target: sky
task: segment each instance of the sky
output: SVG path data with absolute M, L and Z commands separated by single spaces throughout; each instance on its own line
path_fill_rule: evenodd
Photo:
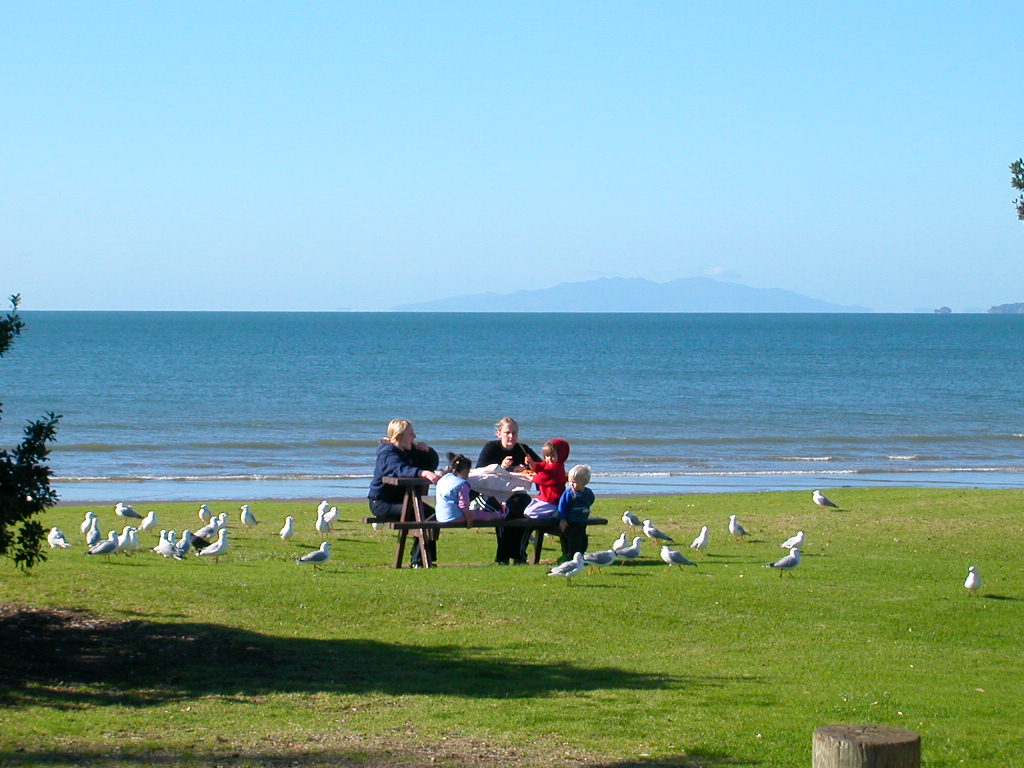
M 9 0 L 0 5 L 0 292 L 21 294 L 23 309 L 264 310 L 386 310 L 400 304 L 488 291 L 504 293 L 602 277 L 642 277 L 657 281 L 705 276 L 883 311 L 977 310 L 1024 299 L 1024 223 L 1016 220 L 1008 165 L 1024 154 L 1024 2 L 982 0 L 909 2 L 487 2 L 62 2 Z

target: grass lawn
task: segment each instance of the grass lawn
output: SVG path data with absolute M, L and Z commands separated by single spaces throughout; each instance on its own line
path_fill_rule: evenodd
M 591 530 L 591 549 L 605 549 L 624 528 L 619 521 L 624 508 L 653 519 L 699 567 L 670 570 L 648 544 L 641 561 L 566 580 L 547 577 L 558 541 L 546 541 L 544 566 L 493 566 L 494 538 L 490 530 L 446 531 L 437 544 L 442 568 L 391 570 L 395 538 L 361 523 L 365 504 L 341 504 L 343 521 L 331 536 L 334 555 L 320 573 L 293 561 L 322 541 L 314 530 L 315 504 L 244 500 L 209 505 L 231 515 L 231 551 L 217 563 L 192 556 L 182 563 L 151 554 L 159 530 L 142 534 L 145 549 L 132 556 L 86 557 L 79 526 L 86 507 L 50 509 L 42 522 L 61 527 L 74 548 L 55 551 L 28 575 L 0 565 L 0 765 L 373 766 L 599 766 L 607 768 L 686 766 L 808 766 L 814 728 L 834 723 L 878 723 L 920 732 L 924 764 L 931 767 L 1024 765 L 1024 566 L 1021 559 L 1023 490 L 823 489 L 842 509 L 819 512 L 806 492 L 599 499 L 593 511 L 613 524 Z M 785 554 L 778 544 L 801 528 L 807 535 L 802 564 L 790 575 L 761 567 Z M 197 504 L 154 504 L 161 528 L 197 528 Z M 985 584 L 973 598 L 962 588 L 969 565 L 977 565 Z M 711 544 L 702 555 L 687 549 L 703 523 L 711 526 Z M 247 531 L 238 521 L 240 503 L 247 501 L 262 525 Z M 276 536 L 286 514 L 296 516 L 297 535 L 287 543 Z M 733 512 L 752 535 L 736 542 L 726 530 Z M 104 532 L 119 523 L 111 506 L 95 507 Z

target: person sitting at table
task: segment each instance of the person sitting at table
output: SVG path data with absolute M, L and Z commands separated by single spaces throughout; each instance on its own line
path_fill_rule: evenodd
M 542 449 L 544 461 L 535 462 L 529 459 L 529 466 L 534 472 L 532 480 L 538 491 L 538 496 L 531 501 L 524 511 L 524 516 L 533 519 L 543 519 L 555 517 L 558 510 L 557 505 L 567 483 L 565 464 L 571 448 L 566 440 L 556 438 L 545 443 Z
M 416 443 L 416 434 L 411 423 L 404 419 L 394 419 L 389 422 L 386 437 L 380 438 L 373 476 L 369 489 L 368 502 L 371 513 L 380 520 L 399 520 L 405 493 L 404 488 L 383 483 L 383 477 L 422 478 L 434 484 L 443 476 L 436 471 L 439 464 L 438 453 L 423 442 Z M 420 547 L 415 544 L 412 548 L 411 564 L 415 567 L 421 567 Z M 434 514 L 433 508 L 421 502 L 426 518 Z M 430 533 L 424 542 L 425 546 L 430 543 Z
M 476 464 L 477 468 L 497 464 L 504 469 L 513 472 L 519 472 L 527 468 L 527 457 L 532 461 L 541 461 L 541 457 L 525 444 L 518 441 L 519 426 L 516 420 L 506 416 L 495 425 L 497 439 L 487 442 L 482 448 Z M 495 560 L 498 564 L 507 565 L 510 560 L 517 564 L 526 564 L 526 549 L 529 539 L 528 529 L 508 528 L 496 528 L 497 548 Z M 519 492 L 511 495 L 504 503 L 507 519 L 518 519 L 523 517 L 523 512 L 530 501 L 530 494 Z

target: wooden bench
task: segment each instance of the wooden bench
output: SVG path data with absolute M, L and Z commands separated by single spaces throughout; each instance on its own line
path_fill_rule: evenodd
M 400 531 L 393 566 L 400 569 L 409 532 L 449 529 L 468 529 L 465 519 L 451 522 L 441 522 L 425 516 L 421 500 L 423 493 L 429 489 L 429 482 L 421 478 L 383 477 L 382 481 L 386 484 L 402 487 L 405 491 L 401 513 L 398 521 L 368 517 L 363 519 L 365 523 L 387 523 L 391 529 Z M 532 563 L 536 564 L 540 561 L 544 534 L 559 535 L 559 520 L 551 518 L 545 519 L 519 518 L 515 519 L 475 520 L 470 528 L 511 528 L 526 529 L 536 533 Z M 422 537 L 417 537 L 417 544 L 420 548 L 421 561 L 425 567 L 429 567 Z M 603 518 L 590 516 L 586 526 L 606 525 L 608 521 Z

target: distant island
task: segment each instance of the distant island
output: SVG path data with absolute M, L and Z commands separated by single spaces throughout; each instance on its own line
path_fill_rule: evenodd
M 993 314 L 1024 314 L 1024 303 L 1009 303 L 991 307 L 991 308 L 986 311 Z
M 432 312 L 589 312 L 634 313 L 662 312 L 671 313 L 696 312 L 711 313 L 827 313 L 847 312 L 860 313 L 873 311 L 864 307 L 840 305 L 779 289 L 763 289 L 706 278 L 686 278 L 660 283 L 641 278 L 600 278 L 594 280 L 560 284 L 545 289 L 525 290 L 502 294 L 494 292 L 466 295 L 396 306 L 393 311 Z

